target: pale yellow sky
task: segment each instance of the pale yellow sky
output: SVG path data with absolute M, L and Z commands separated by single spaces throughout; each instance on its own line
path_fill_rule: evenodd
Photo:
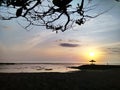
M 94 59 L 98 62 L 95 63 L 120 63 L 120 26 L 120 22 L 119 18 L 120 14 L 120 4 L 111 0 L 102 1 L 102 2 L 106 3 L 110 1 L 108 7 L 107 5 L 102 7 L 103 9 L 108 8 L 114 4 L 115 5 L 116 5 L 113 9 L 106 13 L 98 17 L 86 22 L 84 25 L 80 26 L 76 25 L 73 29 L 69 29 L 68 31 L 56 33 L 51 31 L 52 30 L 47 30 L 43 27 L 34 27 L 32 30 L 28 31 L 25 30 L 20 26 L 16 22 L 16 20 L 6 21 L 0 21 L 0 62 L 52 62 L 79 63 L 89 63 L 90 59 Z M 92 58 L 89 56 L 89 52 L 94 52 L 95 56 Z

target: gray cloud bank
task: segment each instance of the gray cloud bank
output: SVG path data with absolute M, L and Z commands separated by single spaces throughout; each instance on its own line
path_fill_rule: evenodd
M 66 43 L 60 43 L 60 46 L 65 47 L 78 47 L 80 45 L 78 44 Z

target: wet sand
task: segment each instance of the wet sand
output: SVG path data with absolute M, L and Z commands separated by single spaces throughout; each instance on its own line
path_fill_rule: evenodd
M 102 71 L 98 70 L 100 71 L 80 71 L 76 72 L 62 73 L 28 73 L 0 73 L 0 90 L 120 90 L 120 70 L 106 70 Z

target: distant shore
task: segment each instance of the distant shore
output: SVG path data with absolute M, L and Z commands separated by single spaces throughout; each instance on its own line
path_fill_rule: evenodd
M 120 71 L 120 65 L 101 65 L 89 64 L 85 64 L 87 65 L 83 65 L 75 67 L 74 66 L 72 67 L 68 67 L 70 68 L 84 70 L 115 70 L 119 69 Z
M 120 70 L 104 70 L 100 71 L 81 71 L 65 73 L 57 73 L 53 72 L 47 73 L 0 73 L 0 90 L 120 90 Z

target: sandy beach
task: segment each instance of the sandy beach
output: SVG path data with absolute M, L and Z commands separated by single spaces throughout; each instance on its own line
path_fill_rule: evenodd
M 66 73 L 52 73 L 54 72 L 48 73 L 0 73 L 0 90 L 120 90 L 120 70 L 107 70 L 103 71 L 82 71 Z

